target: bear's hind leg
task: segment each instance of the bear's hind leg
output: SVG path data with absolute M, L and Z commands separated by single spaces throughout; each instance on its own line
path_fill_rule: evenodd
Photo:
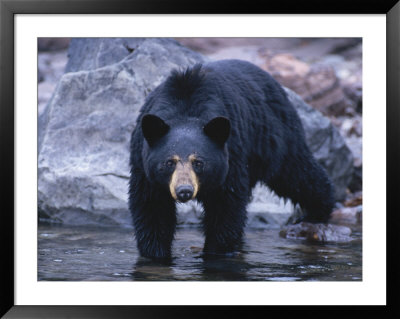
M 323 223 L 327 222 L 335 204 L 334 195 L 334 189 L 330 179 L 324 169 L 311 155 L 303 156 L 302 160 L 298 160 L 292 163 L 285 163 L 281 169 L 280 174 L 267 184 L 278 196 L 291 199 L 294 204 L 299 204 L 302 210 L 302 218 L 295 221 L 297 222 L 304 221 L 314 223 Z

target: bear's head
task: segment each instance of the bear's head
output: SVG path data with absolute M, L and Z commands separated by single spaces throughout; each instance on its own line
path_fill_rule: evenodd
M 169 191 L 172 197 L 179 202 L 184 202 L 196 198 L 199 194 L 211 191 L 222 184 L 225 180 L 229 168 L 228 159 L 227 142 L 230 132 L 230 121 L 224 117 L 215 117 L 206 123 L 202 123 L 199 119 L 189 119 L 168 124 L 158 116 L 146 113 L 142 118 L 141 123 L 142 132 L 145 140 L 142 156 L 144 169 L 148 179 Z

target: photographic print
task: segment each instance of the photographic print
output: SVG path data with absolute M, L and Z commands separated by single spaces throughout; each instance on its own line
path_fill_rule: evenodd
M 37 281 L 338 281 L 362 281 L 363 143 L 363 86 L 362 77 L 363 39 L 354 37 L 324 38 L 211 37 L 175 38 L 40 38 L 38 42 L 38 188 Z
M 6 189 L 2 237 L 5 244 L 2 314 L 9 310 L 10 316 L 130 317 L 175 316 L 181 311 L 186 317 L 207 315 L 208 311 L 229 311 L 231 307 L 202 307 L 239 305 L 280 306 L 284 307 L 234 307 L 235 315 L 240 311 L 288 312 L 309 314 L 308 305 L 329 305 L 348 316 L 379 304 L 382 312 L 393 310 L 393 244 L 393 182 L 395 175 L 398 90 L 398 4 L 351 2 L 343 8 L 332 2 L 301 7 L 276 4 L 243 12 L 231 6 L 203 15 L 189 4 L 180 7 L 159 3 L 153 7 L 105 1 L 97 5 L 60 0 L 54 3 L 1 1 L 1 131 Z M 185 304 L 193 307 L 170 307 Z M 369 305 L 353 308 L 346 305 Z

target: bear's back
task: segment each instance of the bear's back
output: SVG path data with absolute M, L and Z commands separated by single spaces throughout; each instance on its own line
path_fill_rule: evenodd
M 220 60 L 196 65 L 183 71 L 175 71 L 159 86 L 149 95 L 138 119 L 139 125 L 142 115 L 148 113 L 157 115 L 172 127 L 184 123 L 188 123 L 188 118 L 196 119 L 204 125 L 214 117 L 223 116 L 227 117 L 231 123 L 231 135 L 228 141 L 229 147 L 232 153 L 248 157 L 265 157 L 271 147 L 278 145 L 285 145 L 296 136 L 303 133 L 297 114 L 288 99 L 284 90 L 267 72 L 248 62 L 239 60 Z M 139 129 L 136 133 L 142 135 Z

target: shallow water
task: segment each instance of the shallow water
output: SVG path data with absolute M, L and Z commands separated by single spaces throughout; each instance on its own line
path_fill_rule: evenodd
M 178 228 L 173 248 L 173 261 L 169 264 L 161 264 L 139 257 L 132 230 L 119 228 L 69 227 L 58 227 L 41 224 L 38 229 L 38 280 L 49 281 L 90 281 L 122 281 L 143 280 L 163 281 L 168 280 L 183 281 L 362 281 L 362 251 L 361 230 L 353 231 L 352 241 L 345 243 L 312 244 L 304 241 L 281 238 L 278 229 L 246 230 L 245 243 L 242 250 L 237 256 L 208 260 L 204 260 L 201 252 L 204 241 L 201 231 L 196 228 Z

